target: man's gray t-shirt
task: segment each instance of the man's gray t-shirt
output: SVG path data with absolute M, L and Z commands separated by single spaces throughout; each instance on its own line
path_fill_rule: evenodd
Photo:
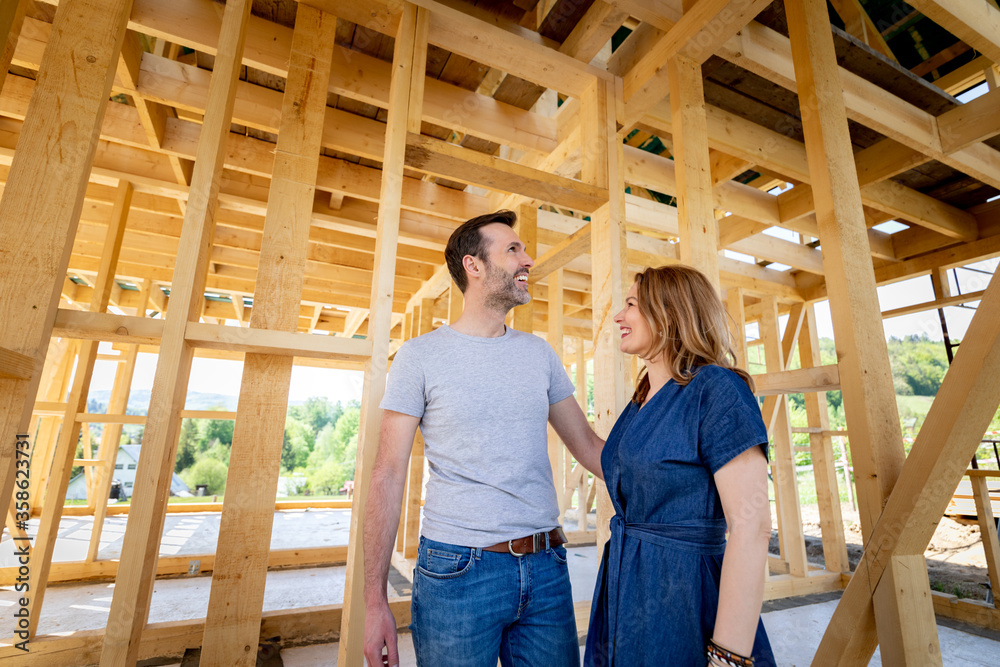
M 463 546 L 483 547 L 559 526 L 558 506 L 547 449 L 547 425 L 549 406 L 572 396 L 574 389 L 557 355 L 548 343 L 537 336 L 508 328 L 502 337 L 483 338 L 464 335 L 446 326 L 408 341 L 396 352 L 380 408 L 419 417 L 429 469 L 422 532 L 429 539 Z

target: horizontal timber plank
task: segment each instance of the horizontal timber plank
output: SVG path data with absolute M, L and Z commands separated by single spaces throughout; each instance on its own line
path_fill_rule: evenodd
M 337 336 L 322 336 L 310 334 L 196 323 L 188 323 L 184 340 L 197 347 L 232 351 L 347 360 L 361 360 L 371 355 L 371 341 Z
M 406 158 L 407 166 L 422 172 L 497 191 L 514 193 L 569 208 L 575 211 L 593 212 L 608 201 L 607 190 L 565 177 L 549 173 L 426 136 L 410 133 L 407 137 Z
M 66 667 L 80 667 L 99 663 L 105 630 L 72 632 L 67 635 L 40 635 L 32 638 L 28 654 L 13 647 L 13 639 L 0 639 L 0 661 L 11 659 L 25 667 L 45 667 L 56 664 Z M 280 636 L 285 642 L 313 643 L 321 641 L 334 641 L 338 640 L 341 620 L 342 605 L 328 605 L 316 607 L 264 612 L 261 623 L 261 638 Z M 138 652 L 140 660 L 165 657 L 181 657 L 186 649 L 200 647 L 204 632 L 205 618 L 195 620 L 146 624 Z M 410 597 L 391 599 L 389 605 L 399 629 L 406 628 L 410 622 Z
M 268 569 L 279 569 L 325 565 L 341 565 L 346 562 L 347 546 L 271 550 L 268 557 Z M 113 580 L 116 576 L 120 560 L 116 559 L 104 559 L 91 562 L 58 562 L 52 564 L 49 577 L 49 583 L 64 583 L 74 581 L 99 580 Z M 193 574 L 206 574 L 214 569 L 215 555 L 211 553 L 174 556 L 161 556 L 157 561 L 156 576 L 167 576 Z M 19 573 L 18 567 L 0 567 L 0 586 L 13 586 Z
M 5 348 L 0 348 L 0 378 L 5 378 L 21 380 L 26 380 L 30 379 L 34 369 L 34 359 L 26 355 L 15 352 Z
M 949 297 L 938 299 L 934 301 L 910 305 L 882 312 L 882 318 L 887 319 L 922 312 L 929 310 L 944 308 L 950 306 L 954 306 L 980 300 L 984 293 L 984 289 L 979 291 L 956 295 Z
M 840 389 L 840 381 L 839 370 L 836 364 L 815 367 L 753 375 L 756 386 L 756 396 L 833 391 Z
M 351 509 L 353 500 L 347 499 L 318 499 L 316 500 L 306 500 L 276 501 L 275 506 L 275 511 L 288 510 L 313 509 Z M 222 502 L 203 502 L 201 503 L 169 503 L 167 507 L 167 514 L 222 512 Z M 77 516 L 93 516 L 93 510 L 81 505 L 65 506 L 63 514 Z M 129 515 L 130 504 L 108 505 L 107 515 Z

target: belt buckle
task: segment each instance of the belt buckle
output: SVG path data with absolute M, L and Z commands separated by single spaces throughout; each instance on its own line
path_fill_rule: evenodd
M 527 554 L 525 553 L 514 552 L 513 545 L 514 539 L 508 541 L 508 550 L 510 554 L 515 557 L 519 558 Z

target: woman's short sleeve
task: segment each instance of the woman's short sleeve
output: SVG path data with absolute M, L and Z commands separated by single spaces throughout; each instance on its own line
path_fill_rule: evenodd
M 768 438 L 757 399 L 743 380 L 732 371 L 718 367 L 708 367 L 698 374 L 709 372 L 702 379 L 701 410 L 699 426 L 699 450 L 701 458 L 713 475 L 727 463 L 741 453 L 754 446 L 761 446 L 766 458 Z

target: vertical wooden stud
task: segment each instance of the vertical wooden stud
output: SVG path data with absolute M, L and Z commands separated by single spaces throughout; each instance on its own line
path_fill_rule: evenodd
M 364 585 L 363 518 L 371 477 L 371 469 L 378 449 L 381 412 L 378 407 L 384 391 L 388 358 L 392 311 L 396 249 L 398 238 L 407 124 L 411 106 L 422 102 L 410 99 L 412 76 L 424 76 L 425 63 L 414 64 L 415 42 L 426 41 L 426 33 L 417 34 L 417 7 L 405 2 L 395 43 L 381 187 L 371 299 L 372 309 L 369 315 L 369 336 L 372 341 L 372 356 L 365 366 L 365 380 L 362 401 L 355 479 L 355 497 L 351 519 L 347 568 L 339 648 L 338 664 L 348 667 L 360 666 L 363 661 L 364 616 L 365 612 L 363 590 Z
M 231 455 L 203 641 L 201 658 L 208 664 L 256 665 L 261 620 L 290 381 L 293 356 L 246 353 Z M 302 4 L 296 10 L 289 68 L 263 231 L 250 328 L 297 332 L 327 96 L 325 86 L 314 85 L 329 80 L 337 21 L 336 16 Z
M 828 432 L 830 428 L 828 408 L 825 393 L 804 393 L 808 427 L 822 431 L 809 436 L 826 570 L 848 572 L 850 568 L 848 560 L 832 439 Z M 801 368 L 822 366 L 814 306 L 810 304 L 806 308 L 804 328 L 799 337 L 799 355 Z
M 518 215 L 517 233 L 525 247 L 525 252 L 533 259 L 537 259 L 537 219 L 538 209 L 531 201 L 519 206 Z M 513 328 L 520 331 L 531 333 L 533 329 L 533 317 L 535 305 L 532 300 L 527 304 L 515 307 L 513 311 Z M 529 294 L 533 295 L 535 291 L 530 281 L 528 285 Z
M 891 556 L 884 573 L 873 595 L 876 621 L 882 653 L 893 656 L 891 664 L 905 667 L 942 665 L 942 660 L 925 559 L 922 554 Z M 903 616 L 908 620 L 905 626 L 898 622 Z
M 181 234 L 171 288 L 170 307 L 166 314 L 144 435 L 143 452 L 137 467 L 135 485 L 147 491 L 133 496 L 100 663 L 103 667 L 131 665 L 138 660 L 139 641 L 148 616 L 158 553 L 178 439 L 178 435 L 191 367 L 192 351 L 183 337 L 189 321 L 198 321 L 214 231 L 225 145 L 229 132 L 248 19 L 252 2 L 248 0 L 229 0 L 225 6 L 219 42 Z
M 626 291 L 627 248 L 625 234 L 623 145 L 617 138 L 616 118 L 618 91 L 613 83 L 597 80 L 586 92 L 581 101 L 581 120 L 582 136 L 589 138 L 582 147 L 582 180 L 609 189 L 609 203 L 593 213 L 591 238 L 592 274 L 592 303 L 594 334 L 594 379 L 595 431 L 605 439 L 628 401 L 628 371 L 624 356 L 620 349 L 613 317 L 621 309 Z M 610 536 L 609 521 L 614 512 L 605 486 L 598 483 L 597 500 L 598 512 L 597 543 L 599 550 Z
M 779 527 L 782 538 L 782 557 L 788 562 L 790 575 L 805 577 L 808 570 L 803 534 L 790 422 L 786 395 L 777 396 L 777 419 L 771 435 L 774 442 L 775 490 Z M 784 364 L 778 322 L 777 302 L 773 296 L 766 296 L 762 298 L 763 314 L 760 323 L 761 336 L 764 343 L 765 362 L 769 373 L 784 371 Z
M 846 111 L 826 5 L 822 0 L 804 0 L 786 3 L 795 72 L 804 124 L 804 133 L 836 340 L 843 397 L 857 478 L 860 518 L 865 539 L 869 536 L 904 462 L 901 432 L 870 253 L 856 169 L 847 124 Z
M 14 435 L 27 433 L 50 335 L 54 323 L 94 155 L 131 6 L 131 0 L 82 0 L 60 4 L 56 11 L 51 36 L 44 54 L 0 202 L 0 237 L 4 242 L 0 271 L 0 348 L 35 359 L 35 371 L 30 379 L 0 378 L 0 497 L 5 505 L 12 496 L 15 467 Z M 19 2 L 5 35 L 8 42 L 22 2 Z
M 55 543 L 57 538 L 72 466 L 82 425 L 77 420 L 78 413 L 86 412 L 88 393 L 97 353 L 98 341 L 87 340 L 82 344 L 74 376 L 53 458 L 45 493 L 45 500 L 32 560 L 34 565 L 30 574 L 29 590 L 33 593 L 29 598 L 29 632 L 33 635 L 36 630 L 47 585 Z M 106 234 L 97 279 L 94 288 L 89 311 L 97 314 L 106 310 L 114 282 L 114 277 L 133 192 L 132 183 L 122 182 L 116 192 L 114 208 Z M 89 429 L 89 423 L 82 427 Z
M 701 66 L 698 62 L 679 55 L 668 60 L 671 111 L 673 130 L 673 145 L 678 197 L 678 214 L 681 261 L 701 271 L 715 288 L 719 291 L 718 238 L 718 225 L 714 212 L 710 158 Z

